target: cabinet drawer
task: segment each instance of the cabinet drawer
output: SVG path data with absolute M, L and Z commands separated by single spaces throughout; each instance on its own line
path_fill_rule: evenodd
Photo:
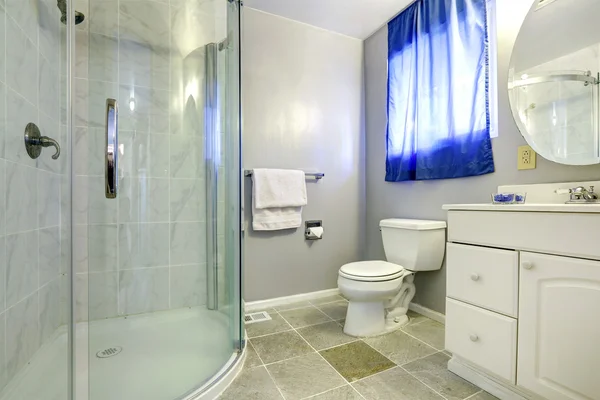
M 600 213 L 538 212 L 511 212 L 499 205 L 496 211 L 449 211 L 448 216 L 448 242 L 466 243 L 544 253 L 600 260 L 600 246 L 598 246 L 598 233 L 593 229 L 574 229 L 574 227 L 595 227 L 600 225 Z
M 515 384 L 516 380 L 517 320 L 461 302 L 451 299 L 447 299 L 446 310 L 446 347 L 450 352 L 487 370 L 494 374 Z
M 513 251 L 447 243 L 447 296 L 511 316 L 516 318 L 518 309 L 518 253 Z

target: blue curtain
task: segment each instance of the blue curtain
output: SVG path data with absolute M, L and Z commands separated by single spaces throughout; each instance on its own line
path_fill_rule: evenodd
M 495 172 L 490 135 L 490 124 L 488 94 L 488 50 L 486 0 L 417 0 L 388 24 L 388 114 L 386 180 L 390 182 L 453 178 L 480 175 Z

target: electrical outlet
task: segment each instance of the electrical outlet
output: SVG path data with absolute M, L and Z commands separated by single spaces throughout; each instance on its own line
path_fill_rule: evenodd
M 536 167 L 536 154 L 530 146 L 519 146 L 518 149 L 518 170 L 522 170 L 535 169 Z

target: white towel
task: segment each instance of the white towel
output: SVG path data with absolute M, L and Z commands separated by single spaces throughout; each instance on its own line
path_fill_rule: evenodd
M 253 214 L 253 229 L 256 231 L 269 231 L 289 229 L 294 229 L 300 227 L 302 223 L 302 207 L 296 207 L 261 209 L 256 209 L 253 204 L 252 210 Z
M 254 169 L 253 174 L 253 183 L 254 203 L 257 209 L 284 207 L 298 207 L 305 206 L 307 202 L 305 172 L 298 170 L 266 169 Z
M 305 175 L 303 171 L 291 170 L 281 170 L 255 169 L 253 173 L 253 199 L 252 203 L 253 223 L 253 229 L 259 231 L 267 231 L 299 228 L 302 223 L 302 206 L 307 204 Z

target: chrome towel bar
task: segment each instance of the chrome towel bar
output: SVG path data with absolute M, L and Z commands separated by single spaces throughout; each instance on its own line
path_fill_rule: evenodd
M 305 176 L 309 178 L 313 178 L 317 180 L 323 179 L 325 175 L 324 173 L 316 172 L 318 173 L 309 172 L 305 172 Z M 253 173 L 253 170 L 245 170 L 244 172 L 244 176 L 247 177 L 251 177 Z

